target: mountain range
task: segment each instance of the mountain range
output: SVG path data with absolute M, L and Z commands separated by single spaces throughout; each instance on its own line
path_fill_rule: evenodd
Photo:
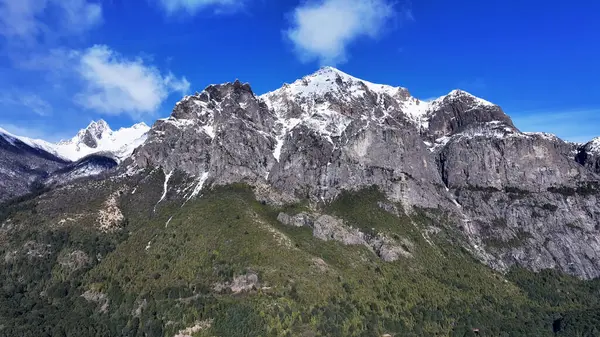
M 276 90 L 257 97 L 248 84 L 238 81 L 211 86 L 178 102 L 168 118 L 158 120 L 150 127 L 140 124 L 114 131 L 103 121 L 93 122 L 70 140 L 55 144 L 16 136 L 0 129 L 0 201 L 6 201 L 0 236 L 6 264 L 47 257 L 52 276 L 35 290 L 46 292 L 67 281 L 66 292 L 83 296 L 95 309 L 98 325 L 114 307 L 115 329 L 153 336 L 172 332 L 177 335 L 266 335 L 250 326 L 266 319 L 273 335 L 380 335 L 390 331 L 400 336 L 468 335 L 481 330 L 483 335 L 549 335 L 589 328 L 567 324 L 575 315 L 599 308 L 597 302 L 564 302 L 570 295 L 558 294 L 556 302 L 545 302 L 553 287 L 570 294 L 595 294 L 600 270 L 600 137 L 582 145 L 568 142 L 548 133 L 522 133 L 500 106 L 457 89 L 431 102 L 417 99 L 405 88 L 369 83 L 329 66 Z M 327 306 L 308 293 L 314 291 L 330 297 L 350 312 L 348 321 L 331 323 Z M 22 228 L 51 236 L 67 227 L 63 245 L 17 234 Z M 432 291 L 404 278 L 419 277 L 441 297 L 425 304 L 411 296 Z M 519 329 L 529 324 L 519 320 L 519 311 L 533 312 L 531 334 Z M 475 301 L 480 310 L 467 315 L 447 308 L 468 308 Z M 102 249 L 82 245 L 93 232 Z M 185 311 L 187 328 L 168 315 Z M 358 285 L 367 280 L 374 282 L 375 295 Z M 365 311 L 385 317 L 369 323 Z M 152 301 L 151 316 L 134 313 L 145 309 Z M 222 316 L 222 311 L 243 319 L 233 322 Z M 166 298 L 148 294 L 166 290 Z M 256 307 L 238 302 L 243 296 Z M 397 312 L 404 312 L 412 318 L 400 319 Z M 334 282 L 317 291 L 322 281 Z M 305 317 L 313 309 L 314 321 Z M 84 277 L 75 284 L 72 275 Z M 511 309 L 500 314 L 502 304 Z M 154 323 L 162 334 L 153 334 Z M 331 332 L 329 324 L 342 330 Z

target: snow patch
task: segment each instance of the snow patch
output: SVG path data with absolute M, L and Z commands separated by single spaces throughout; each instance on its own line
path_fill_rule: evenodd
M 168 190 L 168 183 L 170 179 L 173 174 L 173 171 L 171 171 L 171 172 L 165 175 L 165 179 L 163 189 L 163 193 L 160 199 L 156 204 L 154 207 L 154 212 L 156 212 L 156 208 L 160 202 L 162 202 L 165 198 L 167 194 Z
M 190 195 L 186 200 L 186 202 L 197 196 L 201 191 L 204 185 L 204 184 L 208 178 L 209 174 L 208 172 L 203 172 L 205 173 L 202 173 L 194 189 Z

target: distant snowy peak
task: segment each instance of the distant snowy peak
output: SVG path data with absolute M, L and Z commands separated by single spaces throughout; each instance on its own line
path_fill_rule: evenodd
M 144 123 L 139 123 L 127 128 L 122 128 L 114 132 L 104 120 L 91 122 L 86 128 L 79 131 L 76 136 L 69 140 L 59 142 L 54 146 L 55 152 L 60 156 L 75 161 L 94 153 L 103 153 L 114 156 L 116 160 L 121 160 L 131 155 L 134 149 L 140 145 L 145 141 L 147 132 L 151 129 Z
M 91 154 L 103 154 L 114 158 L 115 160 L 120 161 L 131 155 L 135 149 L 145 141 L 147 132 L 151 129 L 144 123 L 139 123 L 127 128 L 122 128 L 114 132 L 104 120 L 91 122 L 86 128 L 79 131 L 76 136 L 68 140 L 64 140 L 57 143 L 51 143 L 43 140 L 14 135 L 5 130 L 0 129 L 0 136 L 4 138 L 11 143 L 14 144 L 17 140 L 33 148 L 39 149 L 66 160 L 75 162 Z
M 593 154 L 600 155 L 600 137 L 598 137 L 593 139 L 585 145 L 585 149 L 589 152 Z

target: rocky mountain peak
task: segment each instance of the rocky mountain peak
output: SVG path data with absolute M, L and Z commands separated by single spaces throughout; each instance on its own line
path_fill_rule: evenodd
M 91 122 L 86 129 L 87 130 L 96 135 L 100 135 L 105 132 L 110 131 L 112 131 L 110 127 L 107 122 L 102 119 L 99 119 L 101 120 Z
M 505 127 L 512 131 L 519 132 L 508 115 L 504 113 L 501 107 L 462 90 L 456 89 L 445 95 L 428 103 L 427 113 L 427 136 L 432 140 L 434 140 L 460 133 L 470 128 L 483 129 L 490 127 L 494 129 L 498 129 L 498 127 Z
M 600 137 L 598 137 L 591 140 L 591 141 L 585 144 L 585 146 L 584 146 L 587 151 L 596 155 L 600 155 Z
M 112 131 L 108 124 L 103 120 L 97 121 L 92 121 L 86 128 L 79 131 L 76 137 L 71 140 L 72 143 L 78 144 L 83 144 L 91 148 L 97 148 L 98 144 L 98 141 L 112 134 Z

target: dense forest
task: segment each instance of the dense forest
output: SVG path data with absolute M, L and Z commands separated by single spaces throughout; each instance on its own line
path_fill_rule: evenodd
M 180 202 L 164 203 L 156 213 L 150 212 L 152 203 L 139 198 L 152 193 L 122 194 L 120 203 L 125 215 L 119 230 L 104 233 L 94 228 L 84 219 L 66 223 L 59 221 L 61 216 L 87 209 L 106 193 L 90 193 L 65 209 L 53 209 L 52 192 L 42 191 L 0 207 L 0 280 L 0 336 L 174 336 L 179 333 L 199 336 L 437 336 L 600 336 L 600 282 L 579 280 L 552 270 L 536 273 L 516 268 L 505 274 L 495 272 L 477 261 L 457 244 L 461 236 L 432 211 L 424 210 L 411 215 L 393 215 L 376 206 L 383 196 L 375 189 L 345 194 L 331 204 L 319 206 L 321 211 L 341 217 L 354 227 L 393 233 L 415 243 L 411 257 L 392 262 L 384 262 L 365 248 L 315 239 L 309 228 L 293 228 L 277 222 L 278 212 L 297 213 L 308 208 L 306 203 L 275 207 L 256 201 L 246 186 L 230 186 L 216 189 L 182 206 Z M 258 282 L 249 289 L 236 293 L 228 285 L 239 275 L 256 275 Z M 440 228 L 428 243 L 421 233 L 431 225 Z

